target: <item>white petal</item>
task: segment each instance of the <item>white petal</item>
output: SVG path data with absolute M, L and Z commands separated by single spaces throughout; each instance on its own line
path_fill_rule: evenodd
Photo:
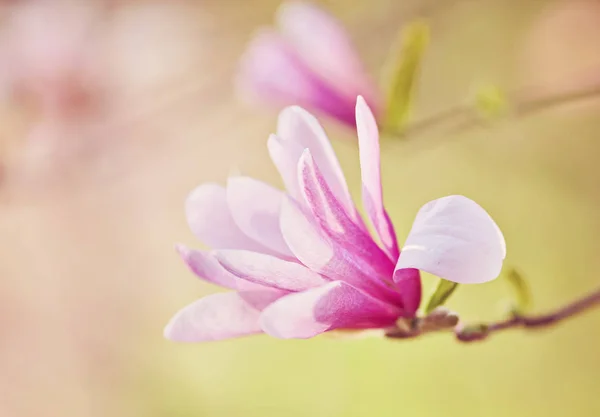
M 279 223 L 279 214 L 283 193 L 276 189 L 260 181 L 247 177 L 230 177 L 227 184 L 227 199 L 230 211 L 237 226 L 249 237 L 277 253 L 286 256 L 292 256 L 281 234 Z
M 505 241 L 497 225 L 485 210 L 472 200 L 462 196 L 448 196 L 428 203 L 420 209 L 396 266 L 396 271 L 408 268 L 416 268 L 454 282 L 465 284 L 483 283 L 495 279 L 500 273 L 506 253 Z
M 359 145 L 362 182 L 362 192 L 363 206 L 388 256 L 395 262 L 400 254 L 394 229 L 390 219 L 384 207 L 380 168 L 380 157 L 379 134 L 377 124 L 373 115 L 363 98 L 359 96 L 356 105 L 356 117 Z
M 261 310 L 286 293 L 273 290 L 258 291 L 242 293 L 232 292 L 214 294 L 203 298 L 185 307 L 174 316 L 164 330 L 164 336 L 168 339 L 180 342 L 198 342 L 218 340 L 249 335 L 262 332 L 258 322 Z
M 208 183 L 200 186 L 191 192 L 187 199 L 185 208 L 187 220 L 191 230 L 200 241 L 212 248 L 246 249 L 263 252 L 265 248 L 243 233 L 236 224 L 231 214 L 227 200 L 226 188 L 216 184 Z
M 281 111 L 278 121 L 277 136 L 283 141 L 295 142 L 294 151 L 309 149 L 329 187 L 346 211 L 353 219 L 358 220 L 358 216 L 343 173 L 330 142 L 316 118 L 305 110 L 297 106 L 292 106 Z M 283 178 L 291 174 L 281 172 Z
M 238 250 L 224 250 L 220 251 L 216 251 L 215 255 L 221 265 L 230 273 L 241 279 L 265 286 L 292 291 L 299 291 L 304 290 L 325 284 L 329 282 L 317 273 L 298 263 L 286 261 L 273 256 L 248 251 Z

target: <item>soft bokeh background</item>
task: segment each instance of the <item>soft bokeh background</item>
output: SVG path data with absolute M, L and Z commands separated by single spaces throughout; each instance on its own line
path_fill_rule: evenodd
M 278 183 L 264 144 L 274 127 L 275 113 L 242 105 L 236 101 L 231 84 L 238 58 L 254 29 L 271 22 L 278 0 L 115 1 L 1 1 L 0 134 L 0 417 L 93 416 L 155 417 L 386 416 L 600 416 L 597 380 L 600 373 L 600 311 L 540 333 L 509 332 L 481 344 L 463 345 L 442 334 L 404 343 L 378 339 L 286 341 L 257 337 L 200 345 L 178 345 L 162 339 L 162 327 L 178 308 L 217 289 L 194 278 L 172 250 L 175 242 L 196 244 L 184 221 L 183 202 L 189 190 L 203 181 L 223 181 L 233 170 Z M 416 210 L 427 200 L 460 192 L 480 202 L 497 220 L 508 241 L 508 264 L 517 266 L 532 283 L 538 312 L 556 306 L 598 286 L 600 267 L 600 164 L 600 105 L 589 101 L 502 123 L 491 128 L 473 128 L 459 134 L 435 133 L 404 142 L 383 143 L 385 196 L 399 235 L 406 236 Z M 425 15 L 433 25 L 432 42 L 424 66 L 415 117 L 416 121 L 465 101 L 480 84 L 493 83 L 507 90 L 545 95 L 600 82 L 600 2 L 593 0 L 404 0 L 320 1 L 345 23 L 373 75 L 380 72 L 389 46 L 405 21 Z M 84 58 L 65 81 L 74 92 L 65 99 L 65 112 L 48 116 L 38 92 L 47 84 L 34 71 L 45 58 L 27 58 L 42 40 L 55 42 L 54 54 L 78 41 Z M 468 319 L 499 317 L 507 290 L 500 282 L 462 288 L 449 304 Z M 357 151 L 352 133 L 329 123 L 328 129 L 354 192 L 359 190 Z

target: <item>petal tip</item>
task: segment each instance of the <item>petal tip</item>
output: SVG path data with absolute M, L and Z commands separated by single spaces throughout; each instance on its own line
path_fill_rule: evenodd
M 191 249 L 186 246 L 186 245 L 180 243 L 176 243 L 178 244 L 175 244 L 174 248 L 176 252 L 186 263 L 191 253 Z
M 500 275 L 506 253 L 505 242 L 498 226 L 486 210 L 473 200 L 461 195 L 451 195 L 426 203 L 419 211 L 398 261 L 396 269 L 411 268 L 419 269 L 450 281 L 462 284 L 478 284 L 492 281 Z
M 308 116 L 313 117 L 310 112 L 298 105 L 290 105 L 281 110 L 279 116 L 279 121 L 283 120 L 288 121 L 292 118 L 297 116 L 304 117 Z
M 239 185 L 239 183 L 248 179 L 250 178 L 246 176 L 241 174 L 240 172 L 236 170 L 232 170 L 228 175 L 226 185 L 226 189 L 230 192 L 230 188 Z
M 302 153 L 298 161 L 297 170 L 298 168 L 298 176 L 301 186 L 301 187 L 305 187 L 305 179 L 306 181 L 305 175 L 313 171 L 314 169 L 314 160 L 311 152 L 309 148 L 305 148 Z
M 181 253 L 187 251 L 188 249 L 185 245 L 180 243 L 176 243 L 174 246 L 174 250 L 179 253 Z
M 181 326 L 177 325 L 180 318 L 180 313 L 178 313 L 171 318 L 163 330 L 163 337 L 168 340 L 174 342 L 183 342 L 187 340 L 181 331 Z
M 312 121 L 316 120 L 315 116 L 303 107 L 298 105 L 289 105 L 281 110 L 279 114 L 279 118 L 278 119 L 280 123 L 283 121 L 289 121 L 295 117 L 306 118 Z
M 163 332 L 163 337 L 168 340 L 170 341 L 174 341 L 173 334 L 172 325 L 169 323 L 164 327 Z
M 297 19 L 299 15 L 303 17 L 305 16 L 305 13 L 312 13 L 321 11 L 318 7 L 308 2 L 303 1 L 299 0 L 288 0 L 281 3 L 277 9 L 275 15 L 275 20 L 279 26 L 285 26 L 287 21 L 290 19 Z
M 212 199 L 214 195 L 216 195 L 224 191 L 222 186 L 216 183 L 212 182 L 207 182 L 209 183 L 204 183 L 198 186 L 189 192 L 185 200 L 185 207 L 186 215 L 189 217 L 193 216 L 198 204 L 203 205 L 204 201 Z
M 309 148 L 304 148 L 302 152 L 300 160 L 312 160 L 312 156 L 311 152 Z

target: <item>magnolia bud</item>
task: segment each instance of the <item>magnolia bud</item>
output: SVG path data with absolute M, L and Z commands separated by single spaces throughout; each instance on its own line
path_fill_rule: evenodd
M 455 333 L 458 340 L 465 342 L 469 342 L 483 340 L 489 335 L 489 329 L 487 325 L 483 324 L 474 324 L 472 325 L 466 325 L 461 327 L 457 329 Z

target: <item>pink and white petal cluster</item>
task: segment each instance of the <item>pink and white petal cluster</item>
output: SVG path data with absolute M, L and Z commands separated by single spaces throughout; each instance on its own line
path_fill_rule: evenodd
M 256 34 L 248 46 L 242 58 L 237 80 L 238 91 L 252 101 L 258 101 L 280 107 L 295 104 L 332 117 L 349 125 L 354 125 L 354 108 L 355 100 L 358 95 L 364 96 L 374 110 L 379 111 L 379 95 L 377 89 L 367 74 L 359 57 L 347 33 L 337 20 L 323 10 L 312 4 L 299 1 L 286 2 L 280 7 L 276 16 L 276 28 L 265 29 Z
M 427 203 L 419 212 L 404 246 L 400 251 L 392 222 L 384 207 L 380 171 L 379 137 L 375 118 L 363 98 L 359 96 L 356 106 L 356 123 L 359 140 L 363 204 L 367 219 L 362 218 L 351 197 L 342 170 L 326 135 L 316 119 L 300 107 L 288 107 L 280 114 L 277 133 L 268 139 L 269 153 L 287 188 L 284 192 L 249 177 L 230 177 L 226 187 L 205 183 L 192 192 L 186 203 L 186 214 L 192 233 L 213 250 L 199 251 L 180 246 L 178 250 L 190 269 L 202 279 L 232 290 L 202 298 L 178 312 L 165 329 L 166 337 L 175 341 L 198 342 L 262 333 L 281 338 L 309 338 L 334 329 L 390 328 L 401 317 L 414 317 L 421 302 L 420 269 L 458 283 L 479 283 L 495 279 L 499 274 L 506 251 L 502 234 L 487 212 L 473 201 L 461 196 L 449 196 Z M 365 220 L 371 224 L 374 234 L 369 233 Z

